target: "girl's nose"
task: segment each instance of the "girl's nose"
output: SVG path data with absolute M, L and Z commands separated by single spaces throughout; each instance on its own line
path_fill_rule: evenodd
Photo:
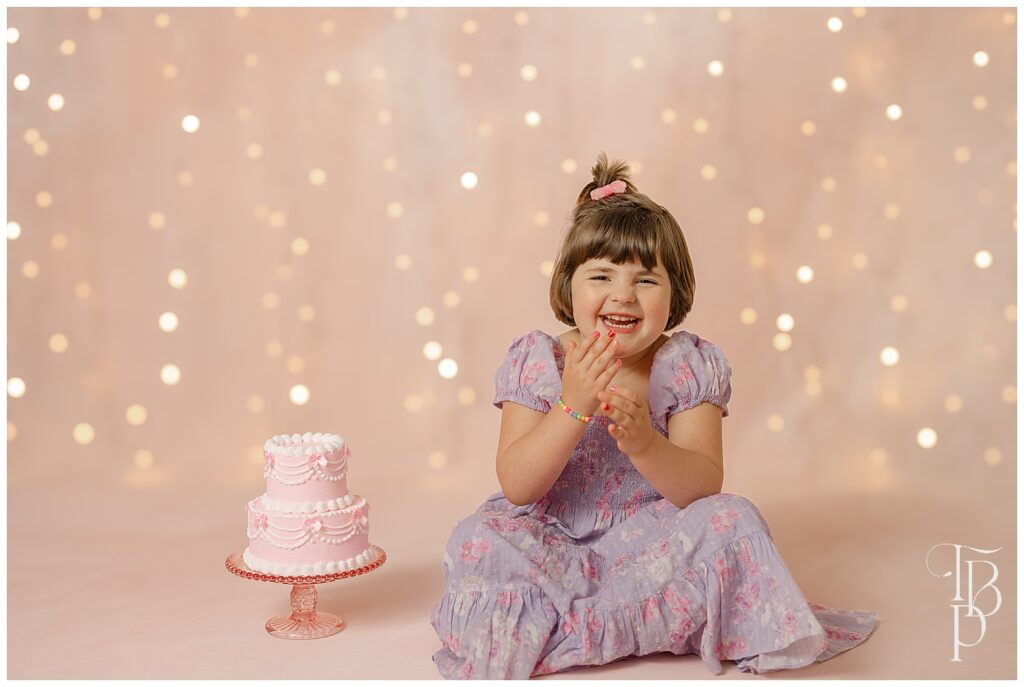
M 613 293 L 613 300 L 618 302 L 629 303 L 633 302 L 635 299 L 635 294 L 632 286 L 617 286 Z

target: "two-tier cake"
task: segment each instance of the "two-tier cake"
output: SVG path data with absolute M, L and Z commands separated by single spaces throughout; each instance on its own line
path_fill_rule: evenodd
M 266 480 L 266 492 L 246 505 L 249 545 L 242 555 L 246 565 L 253 570 L 283 576 L 314 575 L 350 570 L 368 564 L 372 556 L 368 539 L 368 505 L 364 498 L 347 493 L 347 466 L 351 453 L 339 434 L 308 433 L 274 436 L 264 444 L 264 476 Z

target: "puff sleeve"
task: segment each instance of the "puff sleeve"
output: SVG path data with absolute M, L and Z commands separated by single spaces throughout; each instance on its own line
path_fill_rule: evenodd
M 504 401 L 511 401 L 544 413 L 548 412 L 560 393 L 561 380 L 555 358 L 553 339 L 540 330 L 534 330 L 515 339 L 509 346 L 504 360 L 494 375 L 495 394 L 492 403 L 500 410 Z
M 730 415 L 727 404 L 731 397 L 731 384 L 732 368 L 727 358 L 718 346 L 692 333 L 681 331 L 673 334 L 657 353 L 652 367 L 649 403 L 654 420 L 666 431 L 669 417 L 707 401 L 721 408 L 724 417 Z

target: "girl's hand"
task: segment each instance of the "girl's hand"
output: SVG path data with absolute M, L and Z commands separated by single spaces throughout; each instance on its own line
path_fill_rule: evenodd
M 653 441 L 656 433 L 651 422 L 649 406 L 634 392 L 623 388 L 610 387 L 609 391 L 603 391 L 598 394 L 598 399 L 603 402 L 600 411 L 614 421 L 608 428 L 610 434 L 616 441 L 619 450 L 628 456 L 637 454 L 647 449 Z
M 621 360 L 613 358 L 620 346 L 613 337 L 590 336 L 578 346 L 575 341 L 570 341 L 567 347 L 562 381 L 563 385 L 562 399 L 572 410 L 591 416 L 601 404 L 596 395 L 608 386 L 621 365 Z

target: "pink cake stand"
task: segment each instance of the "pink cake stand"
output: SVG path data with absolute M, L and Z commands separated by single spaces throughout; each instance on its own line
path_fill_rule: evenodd
M 317 595 L 314 585 L 365 574 L 378 568 L 386 561 L 386 552 L 372 544 L 373 560 L 367 565 L 349 571 L 310 576 L 280 576 L 251 570 L 245 563 L 241 554 L 232 554 L 225 561 L 226 568 L 233 574 L 247 579 L 293 585 L 290 596 L 292 613 L 271 617 L 265 624 L 266 631 L 273 636 L 284 639 L 315 639 L 333 635 L 344 629 L 345 623 L 339 615 L 316 611 Z

